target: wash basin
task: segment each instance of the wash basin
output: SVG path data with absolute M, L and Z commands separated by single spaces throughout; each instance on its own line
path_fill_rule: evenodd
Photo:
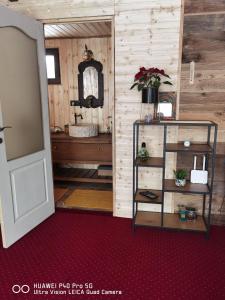
M 69 128 L 69 135 L 73 137 L 90 137 L 97 136 L 98 134 L 98 125 L 96 124 L 88 124 L 82 123 L 84 124 L 70 125 Z

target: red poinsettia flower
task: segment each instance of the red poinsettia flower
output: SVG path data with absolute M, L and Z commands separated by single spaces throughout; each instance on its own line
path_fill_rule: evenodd
M 155 68 L 157 67 L 152 67 L 147 69 L 144 67 L 140 67 L 139 70 L 139 72 L 135 74 L 134 81 L 134 83 L 131 88 L 132 90 L 136 85 L 139 91 L 140 90 L 147 87 L 158 88 L 161 84 L 162 83 L 170 85 L 172 85 L 173 84 L 169 81 L 167 81 L 161 82 L 161 76 L 165 77 L 170 78 L 169 75 L 167 75 L 163 69 Z
M 154 73 L 154 69 L 156 68 L 149 68 L 148 71 L 149 74 Z
M 146 71 L 145 67 L 141 67 L 140 70 L 140 72 L 142 72 Z
M 135 74 L 135 80 L 139 80 L 142 76 L 143 78 L 143 73 L 141 72 L 137 72 L 139 73 Z

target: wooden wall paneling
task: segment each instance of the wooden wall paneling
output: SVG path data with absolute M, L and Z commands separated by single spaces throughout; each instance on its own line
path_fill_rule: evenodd
M 53 127 L 55 123 L 55 119 L 54 115 L 55 117 L 54 110 L 54 95 L 53 90 L 48 88 L 48 92 L 49 106 L 49 117 L 50 127 Z
M 79 60 L 77 58 L 78 54 L 78 50 L 77 43 L 76 39 L 71 39 L 71 50 L 69 54 L 69 58 L 70 62 L 68 66 L 68 82 L 69 86 L 68 101 L 68 123 L 74 122 L 74 110 L 71 106 L 70 108 L 70 100 L 74 99 L 78 99 L 77 94 L 78 89 L 78 85 L 76 83 L 75 70 L 77 61 Z
M 105 44 L 106 49 L 105 56 L 102 58 L 105 62 L 105 70 L 104 75 L 105 81 L 104 90 L 105 94 L 108 99 L 108 100 L 105 104 L 105 110 L 103 110 L 101 111 L 104 122 L 104 130 L 107 131 L 108 123 L 108 117 L 112 115 L 112 111 L 114 99 L 111 98 L 109 90 L 115 87 L 110 84 L 110 79 L 111 79 L 110 75 L 112 71 L 112 54 L 110 50 L 111 41 L 111 37 L 106 40 L 106 46 Z
M 184 27 L 183 64 L 182 63 L 181 83 L 181 95 L 182 99 L 180 105 L 180 118 L 190 119 L 190 115 L 194 119 L 209 119 L 218 123 L 219 124 L 218 141 L 220 142 L 224 142 L 225 118 L 224 103 L 225 91 L 224 85 L 225 71 L 225 61 L 224 56 L 225 46 L 224 41 L 225 19 L 223 14 L 215 15 L 185 16 Z M 195 61 L 195 77 L 194 84 L 189 84 L 190 68 L 189 62 L 193 60 Z
M 109 73 L 109 80 L 110 84 L 109 91 L 109 99 L 111 99 L 112 103 L 112 105 L 111 118 L 108 118 L 108 122 L 107 126 L 111 128 L 112 134 L 112 148 L 113 154 L 112 152 L 113 164 L 113 212 L 113 216 L 116 216 L 117 208 L 117 201 L 116 194 L 115 189 L 116 191 L 116 179 L 117 175 L 116 170 L 116 159 L 117 155 L 116 150 L 116 139 L 115 124 L 115 120 L 116 114 L 115 113 L 116 107 L 115 98 L 115 17 L 113 16 L 111 20 L 111 43 L 108 43 L 108 47 L 111 58 L 111 69 Z
M 155 11 L 162 10 L 170 13 L 180 5 L 180 1 L 174 0 L 167 1 L 163 0 L 150 0 L 152 1 L 145 0 L 141 0 L 137 1 L 133 0 L 114 0 L 115 6 L 115 14 L 117 14 L 123 12 L 137 11 L 144 10 L 148 10 L 149 12 L 153 10 Z
M 140 93 L 135 90 L 129 91 L 127 90 L 131 85 L 133 81 L 133 76 L 140 66 L 146 65 L 147 66 L 156 65 L 162 68 L 166 68 L 166 71 L 172 76 L 174 87 L 162 86 L 160 91 L 172 91 L 177 88 L 177 83 L 176 78 L 178 67 L 177 53 L 179 50 L 178 35 L 179 29 L 175 25 L 179 21 L 180 15 L 179 16 L 180 9 L 175 7 L 170 14 L 163 10 L 159 13 L 156 11 L 145 10 L 147 11 L 141 11 L 142 18 L 140 19 L 138 14 L 134 11 L 127 12 L 116 17 L 116 31 L 115 38 L 116 44 L 120 46 L 119 55 L 116 55 L 116 75 L 117 97 L 116 101 L 123 102 L 137 102 L 137 99 L 140 99 Z
M 220 63 L 223 56 L 217 55 L 223 52 L 225 47 L 224 44 L 224 34 L 225 22 L 223 14 L 214 14 L 212 15 L 190 16 L 185 16 L 184 21 L 184 32 L 183 55 L 183 63 L 187 63 L 193 60 L 198 63 L 217 63 L 217 67 L 221 68 L 220 67 Z M 206 67 L 206 65 L 203 66 Z
M 70 84 L 70 99 L 78 100 L 78 81 L 77 76 L 78 72 L 77 68 L 79 61 L 79 52 L 82 50 L 78 48 L 78 40 L 76 39 L 72 39 L 72 74 Z M 70 116 L 69 123 L 74 123 L 74 119 L 75 107 L 71 107 L 70 110 Z
M 31 1 L 21 0 L 18 2 L 10 2 L 7 0 L 2 0 L 1 4 L 16 10 L 20 11 L 37 19 L 43 20 L 47 19 L 68 18 L 93 17 L 91 16 L 107 16 L 114 15 L 114 1 L 108 0 L 62 0 L 50 0 L 43 2 L 44 1 L 29 0 Z
M 213 0 L 215 1 L 209 0 L 199 0 L 195 1 L 191 0 L 185 0 L 185 14 L 194 14 L 205 13 L 203 14 L 218 12 L 225 11 L 225 0 Z
M 180 19 L 180 29 L 179 46 L 179 52 L 178 69 L 178 74 L 177 91 L 176 109 L 176 119 L 179 119 L 180 111 L 180 101 L 181 83 L 181 79 L 180 81 L 181 75 L 182 65 L 183 41 L 184 22 L 184 6 L 185 0 L 182 0 L 181 2 Z
M 110 57 L 109 59 L 108 55 L 108 49 L 107 38 L 104 42 L 104 46 L 101 39 L 99 43 L 98 43 L 96 51 L 97 51 L 96 55 L 98 55 L 98 59 L 97 60 L 101 61 L 104 66 L 104 98 L 108 100 L 104 102 L 104 109 L 98 108 L 98 110 L 94 110 L 95 115 L 93 115 L 93 122 L 96 123 L 101 124 L 101 122 L 105 125 L 103 125 L 105 129 L 106 132 L 106 125 L 104 111 L 108 116 L 109 111 L 108 110 L 109 97 L 108 88 L 109 84 L 108 79 L 108 66 L 107 61 L 112 58 Z M 104 48 L 104 53 L 103 51 Z
M 65 85 L 66 80 L 64 79 L 66 74 L 67 67 L 67 63 L 66 65 L 63 63 L 64 59 L 64 54 L 66 50 L 65 47 L 61 47 L 60 48 L 61 44 L 60 42 L 56 40 L 55 43 L 56 48 L 58 45 L 59 49 L 59 55 L 61 63 L 60 64 L 61 80 L 62 84 L 58 85 L 53 85 L 54 91 L 54 95 L 56 98 L 57 99 L 55 103 L 55 120 L 61 128 L 65 127 L 64 126 L 65 120 L 65 112 L 67 109 L 64 104 L 64 96 L 66 92 L 68 89 L 67 85 Z
M 224 156 L 225 154 L 225 143 L 217 143 L 217 149 L 216 147 L 217 156 Z
M 70 124 L 74 123 L 74 113 L 82 113 L 84 119 L 78 121 L 80 122 L 87 123 L 92 122 L 100 125 L 100 132 L 106 132 L 108 125 L 108 116 L 111 115 L 113 98 L 109 99 L 109 74 L 111 71 L 111 52 L 109 52 L 109 46 L 111 42 L 111 38 L 93 38 L 89 39 L 54 39 L 46 40 L 46 47 L 59 47 L 61 74 L 61 85 L 49 85 L 49 97 L 51 121 L 51 126 L 59 126 L 63 128 L 65 124 Z M 82 57 L 85 45 L 86 44 L 93 51 L 96 59 L 102 62 L 103 66 L 104 80 L 104 104 L 103 109 L 99 108 L 95 109 L 88 109 L 76 107 L 70 107 L 70 100 L 78 100 L 78 82 L 77 78 L 78 72 L 78 64 L 83 60 Z
M 224 169 L 225 151 L 223 145 L 225 138 L 225 111 L 224 106 L 225 90 L 224 86 L 225 70 L 225 60 L 224 56 L 225 46 L 224 41 L 225 21 L 225 1 L 218 0 L 214 1 L 193 1 L 185 0 L 184 35 L 181 80 L 180 113 L 180 119 L 199 119 L 204 120 L 208 119 L 218 123 L 218 150 L 221 156 L 216 158 L 215 180 L 212 207 L 212 212 L 216 215 L 221 213 L 220 210 L 224 195 Z M 206 131 L 200 128 L 192 132 L 185 129 L 181 130 L 179 134 L 179 140 L 182 141 L 186 138 L 195 141 L 203 142 L 206 138 Z M 195 74 L 194 83 L 190 84 L 189 80 L 190 76 L 190 62 L 195 60 Z M 178 199 L 182 200 L 176 195 L 175 204 Z M 178 158 L 178 165 L 180 164 Z
M 118 174 L 116 178 L 116 196 L 117 202 L 116 215 L 120 216 L 131 216 L 131 209 L 124 211 L 131 204 L 132 194 L 132 124 L 136 119 L 140 119 L 141 113 L 144 115 L 147 109 L 141 106 L 141 93 L 129 89 L 133 81 L 134 75 L 140 66 L 158 66 L 165 69 L 171 76 L 174 84 L 173 87 L 162 87 L 162 91 L 177 91 L 177 81 L 179 46 L 179 32 L 181 1 L 171 1 L 168 9 L 168 3 L 160 1 L 138 1 L 116 1 L 115 32 L 115 77 L 116 91 L 115 100 L 116 108 L 115 112 L 116 116 L 115 122 L 116 144 L 116 173 Z M 157 151 L 161 145 L 160 137 L 162 134 L 159 129 L 151 129 L 149 133 L 145 134 L 145 132 L 140 140 L 145 140 L 152 155 L 156 155 Z M 143 170 L 140 175 L 142 184 L 149 187 L 149 176 L 151 176 L 151 185 L 156 186 L 160 189 L 160 174 L 154 170 Z M 173 206 L 170 193 L 166 198 L 169 202 L 168 209 L 172 212 Z M 174 165 L 175 160 L 171 158 L 171 164 Z M 154 206 L 150 209 L 159 209 Z M 142 209 L 149 209 L 146 206 Z
M 70 112 L 70 105 L 69 90 L 71 89 L 70 85 L 70 81 L 72 76 L 72 71 L 71 67 L 73 66 L 72 61 L 72 52 L 71 50 L 72 46 L 71 41 L 70 39 L 66 39 L 61 50 L 61 72 L 63 80 L 63 93 L 62 104 L 62 108 L 64 115 L 63 126 L 66 125 L 66 121 L 69 120 Z

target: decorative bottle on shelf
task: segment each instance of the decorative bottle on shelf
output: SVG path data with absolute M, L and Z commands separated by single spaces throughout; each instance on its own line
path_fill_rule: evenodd
M 149 156 L 149 154 L 146 148 L 146 144 L 147 143 L 143 142 L 141 147 L 138 152 L 138 158 L 139 158 L 143 161 L 144 161 L 148 160 Z
M 184 205 L 178 205 L 179 212 L 178 210 L 179 216 L 179 220 L 183 222 L 187 220 L 186 215 L 186 209 Z
M 187 220 L 193 221 L 194 220 L 198 217 L 197 216 L 196 208 L 192 207 L 186 207 L 186 214 Z

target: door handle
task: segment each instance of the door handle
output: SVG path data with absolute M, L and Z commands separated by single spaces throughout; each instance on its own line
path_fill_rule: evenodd
M 0 144 L 4 143 L 3 142 L 3 139 L 1 137 L 0 139 Z
M 13 128 L 10 126 L 6 126 L 4 127 L 0 127 L 0 132 L 4 131 L 6 129 Z

